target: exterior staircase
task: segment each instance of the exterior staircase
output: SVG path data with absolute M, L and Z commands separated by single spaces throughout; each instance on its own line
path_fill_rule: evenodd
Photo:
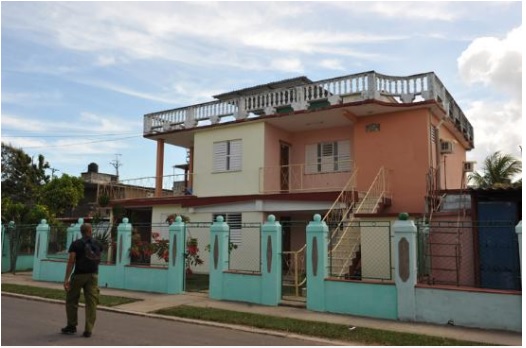
M 355 214 L 376 214 L 386 203 L 390 201 L 388 179 L 388 172 L 383 166 L 379 171 L 369 189 L 365 195 L 359 196 L 359 200 L 355 203 L 356 207 L 350 214 L 343 215 L 341 220 L 331 232 L 331 264 L 330 269 L 333 276 L 352 278 L 356 274 L 360 272 L 361 266 L 360 239 L 361 232 Z M 332 212 L 330 212 L 326 216 Z
M 360 235 L 361 231 L 355 214 L 375 214 L 389 201 L 388 172 L 383 166 L 379 171 L 368 191 L 362 195 L 357 195 L 356 184 L 357 168 L 353 173 L 337 198 L 323 219 L 330 229 L 330 257 L 331 261 L 330 272 L 331 276 L 345 277 L 350 279 L 355 278 L 361 273 Z M 283 274 L 283 286 L 295 288 L 295 297 L 300 297 L 306 282 L 305 261 L 306 244 L 300 250 L 283 252 L 283 256 L 289 265 L 287 274 Z

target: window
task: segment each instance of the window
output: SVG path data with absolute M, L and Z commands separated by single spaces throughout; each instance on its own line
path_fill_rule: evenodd
M 223 216 L 225 220 L 224 221 L 229 225 L 230 229 L 230 242 L 235 244 L 239 246 L 242 240 L 241 235 L 241 226 L 242 222 L 241 213 L 221 213 L 217 214 L 213 214 L 213 221 L 216 221 L 217 216 Z
M 345 141 L 323 142 L 315 144 L 310 144 L 306 146 L 306 161 L 305 174 L 321 173 L 347 171 L 350 171 L 351 167 L 350 160 L 350 141 L 344 140 Z
M 215 142 L 214 145 L 213 172 L 240 171 L 242 167 L 242 142 L 239 138 L 239 140 L 232 140 L 219 142 Z

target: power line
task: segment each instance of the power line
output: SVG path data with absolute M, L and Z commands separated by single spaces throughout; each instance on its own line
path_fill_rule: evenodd
M 59 134 L 53 135 L 42 135 L 38 134 L 16 135 L 2 135 L 2 138 L 59 138 L 61 137 L 68 138 L 81 136 L 86 137 L 97 137 L 116 136 L 132 134 L 137 134 L 134 132 L 131 132 L 127 133 L 123 133 L 93 134 L 80 134 L 58 135 Z
M 25 149 L 46 148 L 57 148 L 74 146 L 85 145 L 89 144 L 106 142 L 117 141 L 121 140 L 134 138 L 142 136 L 143 135 L 136 135 L 134 136 L 126 137 L 111 139 L 101 140 L 97 140 L 88 142 L 78 143 L 71 143 L 59 145 L 52 145 L 34 146 L 22 147 Z

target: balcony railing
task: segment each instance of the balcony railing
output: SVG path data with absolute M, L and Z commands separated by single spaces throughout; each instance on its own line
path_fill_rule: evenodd
M 341 103 L 344 97 L 352 95 L 360 100 L 379 99 L 383 97 L 391 97 L 394 103 L 410 103 L 431 100 L 435 100 L 441 104 L 445 111 L 447 116 L 470 144 L 474 144 L 473 128 L 456 102 L 439 79 L 433 72 L 408 76 L 387 76 L 372 71 L 318 81 L 310 84 L 287 88 L 283 88 L 232 98 L 147 114 L 144 117 L 144 134 L 148 135 L 180 129 L 185 129 L 220 123 L 226 116 L 237 120 L 249 117 L 262 117 L 275 114 L 280 108 L 290 107 L 295 111 L 306 110 L 312 102 L 324 100 L 333 105 Z
M 346 160 L 332 163 L 330 170 L 324 166 L 320 167 L 325 171 L 313 172 L 313 168 L 318 168 L 317 164 L 298 164 L 279 166 L 264 167 L 260 168 L 260 193 L 268 194 L 277 193 L 311 192 L 328 191 L 341 191 L 349 179 L 352 173 L 352 161 Z
M 112 183 L 103 188 L 112 200 L 154 197 L 155 195 L 155 190 L 156 176 L 144 177 L 131 179 L 121 180 L 117 183 Z M 167 175 L 162 177 L 162 196 L 180 196 L 192 194 L 192 189 L 190 185 L 192 174 L 179 174 L 177 175 Z

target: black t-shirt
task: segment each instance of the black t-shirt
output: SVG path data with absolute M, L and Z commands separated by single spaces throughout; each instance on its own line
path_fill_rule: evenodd
M 98 266 L 100 262 L 100 254 L 102 251 L 102 246 L 98 242 L 91 238 L 82 238 L 73 242 L 70 246 L 68 252 L 75 252 L 76 256 L 74 274 L 98 273 Z M 98 255 L 99 259 L 98 260 L 90 255 L 90 257 L 87 256 L 87 253 Z M 89 248 L 91 250 L 86 250 Z

